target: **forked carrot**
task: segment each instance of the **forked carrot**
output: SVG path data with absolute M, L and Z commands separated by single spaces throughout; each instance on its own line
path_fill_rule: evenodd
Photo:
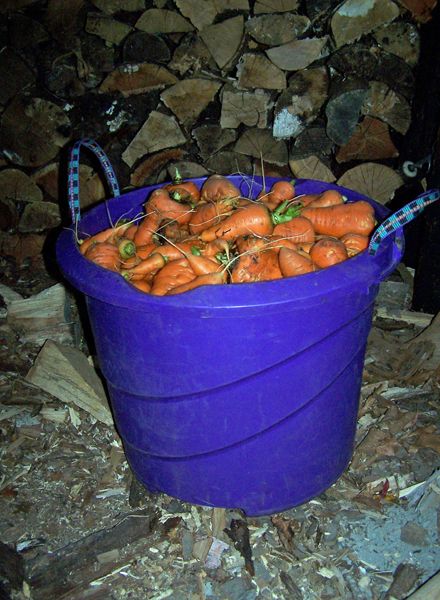
M 237 261 L 234 265 L 231 275 L 231 283 L 238 283 L 264 281 L 274 280 L 282 278 L 282 274 L 279 266 L 278 255 L 278 251 L 271 250 L 263 250 L 252 252 L 247 252 L 239 256 Z
M 336 264 L 345 261 L 348 257 L 347 251 L 344 245 L 340 240 L 333 238 L 322 238 L 313 245 L 310 251 L 310 257 L 316 266 L 320 268 L 325 268 Z
M 311 222 L 316 233 L 336 237 L 340 237 L 348 232 L 369 235 L 375 227 L 375 216 L 373 207 L 367 201 L 358 201 L 356 202 L 326 207 L 311 208 L 307 207 L 301 210 L 301 216 L 308 218 Z
M 313 242 L 315 238 L 315 230 L 310 220 L 303 216 L 298 216 L 284 223 L 281 223 L 275 226 L 273 230 L 273 234 L 279 236 L 287 238 L 296 243 L 303 242 Z
M 226 276 L 224 271 L 219 271 L 221 272 L 216 272 L 197 276 L 189 282 L 180 285 L 169 290 L 167 294 L 168 295 L 180 294 L 194 289 L 206 285 L 217 285 L 222 284 L 226 282 Z
M 347 233 L 339 238 L 341 242 L 345 245 L 349 257 L 353 256 L 364 250 L 368 247 L 370 241 L 369 236 L 359 234 L 351 233 Z
M 120 266 L 121 260 L 117 246 L 109 242 L 103 241 L 105 242 L 94 242 L 93 244 L 89 245 L 85 253 L 85 257 L 89 260 L 100 266 L 113 271 L 118 271 Z
M 254 202 L 236 210 L 221 223 L 202 232 L 200 237 L 204 241 L 210 242 L 217 238 L 220 238 L 227 241 L 233 240 L 242 235 L 246 235 L 251 234 L 259 236 L 270 235 L 273 231 L 273 225 L 269 210 L 263 205 Z
M 346 197 L 341 194 L 338 190 L 333 189 L 329 189 L 319 194 L 312 194 L 303 196 L 298 198 L 302 206 L 306 207 L 325 207 L 342 204 L 346 201 Z
M 299 251 L 284 247 L 279 250 L 279 264 L 281 272 L 284 277 L 290 277 L 312 272 L 315 270 L 314 263 L 308 255 L 300 251 Z
M 134 281 L 142 279 L 147 275 L 156 272 L 164 267 L 166 263 L 166 259 L 159 253 L 154 253 L 146 259 L 140 262 L 139 264 L 132 268 L 121 271 L 121 273 L 126 279 L 130 281 Z
M 222 175 L 215 174 L 208 177 L 203 184 L 201 190 L 201 200 L 207 202 L 215 202 L 227 199 L 235 199 L 241 196 L 240 190 L 227 178 Z
M 152 294 L 161 296 L 167 294 L 170 290 L 188 282 L 192 280 L 196 277 L 193 270 L 185 258 L 182 258 L 170 261 L 158 272 L 154 278 L 150 293 Z
M 257 199 L 264 203 L 270 210 L 274 210 L 284 201 L 293 199 L 295 196 L 295 189 L 293 184 L 291 181 L 277 180 L 272 186 L 268 193 L 263 191 L 257 196 Z

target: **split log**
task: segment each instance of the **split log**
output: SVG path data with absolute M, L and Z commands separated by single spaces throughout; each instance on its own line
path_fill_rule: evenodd
M 145 62 L 160 63 L 168 63 L 171 57 L 171 53 L 169 48 L 166 43 L 160 35 L 139 31 L 129 34 L 122 46 L 122 58 L 125 63 L 141 63 Z
M 20 203 L 37 202 L 43 200 L 43 195 L 41 189 L 34 182 L 30 176 L 18 169 L 10 168 L 6 168 L 0 172 L 0 200 L 10 200 L 17 204 Z
M 287 89 L 279 95 L 274 113 L 273 134 L 275 138 L 295 138 L 311 123 L 316 119 L 324 103 L 327 99 L 329 80 L 327 71 L 325 67 L 316 67 L 302 70 L 291 77 Z
M 309 156 L 308 158 L 302 159 L 289 159 L 289 165 L 292 172 L 297 178 L 312 179 L 328 182 L 334 182 L 336 178 L 328 166 L 316 156 Z
M 286 77 L 284 72 L 272 63 L 269 59 L 262 55 L 247 53 L 242 55 L 237 66 L 238 88 L 259 88 L 275 90 L 281 90 L 286 88 Z
M 36 97 L 29 99 L 22 97 L 16 97 L 2 114 L 0 135 L 3 148 L 13 158 L 12 163 L 28 167 L 38 167 L 50 161 L 56 157 L 61 147 L 65 146 L 70 137 L 66 133 L 70 128 L 70 120 L 62 109 L 52 102 Z
M 34 82 L 35 78 L 35 74 L 23 60 L 11 49 L 4 47 L 0 53 L 0 104 L 5 105 L 21 90 Z
M 239 174 L 248 174 L 252 173 L 252 163 L 248 156 L 242 155 L 233 151 L 228 151 L 221 151 L 215 154 L 206 161 L 206 166 L 212 173 L 216 173 L 224 175 Z
M 242 43 L 244 31 L 244 18 L 240 15 L 206 27 L 200 31 L 200 36 L 208 48 L 213 58 L 220 69 L 224 70 L 228 70 Z
M 391 0 L 373 0 L 367 4 L 354 4 L 352 0 L 348 0 L 338 7 L 331 20 L 331 28 L 337 47 L 343 46 L 359 39 L 360 37 L 369 33 L 379 26 L 392 21 L 398 17 L 400 12 L 398 6 Z
M 18 226 L 18 231 L 26 233 L 36 233 L 53 229 L 61 224 L 61 217 L 59 205 L 52 202 L 40 201 L 36 201 L 26 205 L 22 213 Z
M 202 156 L 205 160 L 226 146 L 234 142 L 237 137 L 237 131 L 234 129 L 229 129 L 219 125 L 211 124 L 207 124 L 194 128 L 192 131 L 192 135 L 196 141 Z
M 248 34 L 258 43 L 268 46 L 279 46 L 291 42 L 296 39 L 307 31 L 311 25 L 310 20 L 305 16 L 291 13 L 285 14 L 269 14 L 249 19 L 245 24 L 245 28 Z
M 56 284 L 27 299 L 20 299 L 12 301 L 8 307 L 7 322 L 9 326 L 17 332 L 23 342 L 41 345 L 49 339 L 63 343 L 73 343 L 72 324 L 65 320 L 70 311 L 70 300 L 67 295 L 65 287 L 61 284 Z
M 408 130 L 411 120 L 411 107 L 407 100 L 402 96 L 398 94 L 382 82 L 374 81 L 369 84 L 368 92 L 361 108 L 362 114 L 377 118 L 391 126 L 395 130 L 404 135 Z
M 201 71 L 206 68 L 207 69 L 211 67 L 215 68 L 215 62 L 207 46 L 200 37 L 189 33 L 181 42 L 174 52 L 172 60 L 168 64 L 169 68 L 183 76 L 188 72 Z
M 417 22 L 422 23 L 426 23 L 431 20 L 432 16 L 432 12 L 437 4 L 437 0 L 399 0 L 411 13 Z
M 103 12 L 107 14 L 111 15 L 115 13 L 123 11 L 132 12 L 142 11 L 145 7 L 145 0 L 91 0 L 92 4 L 97 8 Z
M 253 128 L 244 132 L 238 140 L 234 147 L 235 152 L 243 154 L 267 161 L 267 162 L 282 166 L 287 164 L 288 158 L 287 146 L 283 140 L 275 140 L 270 131 L 263 129 L 257 129 Z
M 312 156 L 328 157 L 332 153 L 334 146 L 333 142 L 327 135 L 324 126 L 314 124 L 306 129 L 295 139 L 290 151 L 290 159 L 303 159 Z
M 401 57 L 361 43 L 355 43 L 343 47 L 331 55 L 328 61 L 328 66 L 336 70 L 346 78 L 359 79 L 366 82 L 373 81 L 381 81 L 406 98 L 410 100 L 414 94 L 415 80 L 414 73 L 410 66 Z
M 108 75 L 100 85 L 99 90 L 102 93 L 118 91 L 125 96 L 129 96 L 133 94 L 141 94 L 156 89 L 162 89 L 167 86 L 175 84 L 179 79 L 169 71 L 165 67 L 151 63 L 142 63 L 134 65 L 125 65 L 118 68 Z
M 366 116 L 357 126 L 353 134 L 346 144 L 339 149 L 336 155 L 336 160 L 340 163 L 352 160 L 378 160 L 396 157 L 399 153 L 392 140 L 390 135 L 388 126 L 383 121 Z
M 420 33 L 418 28 L 412 23 L 400 21 L 399 22 L 391 23 L 376 29 L 372 34 L 379 46 L 385 51 L 396 55 L 402 59 L 412 67 L 416 66 L 418 62 L 420 53 Z
M 440 571 L 424 583 L 414 592 L 409 596 L 408 595 L 408 600 L 437 600 L 440 595 Z
M 214 99 L 222 84 L 212 80 L 199 78 L 187 78 L 166 89 L 165 91 L 161 93 L 161 98 L 164 103 L 176 116 L 182 125 L 189 126 L 193 124 L 199 116 Z
M 220 122 L 221 128 L 236 128 L 242 123 L 247 126 L 252 127 L 265 128 L 267 124 L 269 108 L 271 100 L 270 96 L 262 90 L 258 89 L 254 92 L 244 92 L 236 90 L 233 88 L 224 88 L 222 94 L 222 106 Z
M 12 588 L 16 589 L 21 587 L 24 579 L 24 566 L 23 557 L 13 549 L 0 541 L 0 577 L 4 577 L 10 584 Z
M 326 54 L 325 49 L 329 38 L 325 36 L 320 38 L 305 38 L 300 40 L 296 40 L 267 50 L 266 53 L 270 60 L 278 67 L 285 70 L 292 71 L 303 69 Z
M 385 204 L 390 201 L 395 191 L 403 184 L 403 180 L 399 173 L 384 165 L 377 163 L 368 162 L 359 165 L 348 170 L 340 177 L 337 183 L 342 186 L 352 189 L 373 199 L 380 203 Z
M 73 592 L 85 592 L 90 583 L 112 572 L 119 567 L 125 565 L 133 560 L 141 554 L 141 550 L 136 543 L 151 536 L 157 522 L 157 515 L 144 509 L 125 516 L 118 524 L 96 532 L 89 535 L 52 553 L 46 554 L 29 561 L 26 565 L 26 578 L 34 600 L 46 600 L 50 598 L 56 598 L 60 600 Z
M 37 356 L 34 364 L 26 375 L 26 379 L 57 398 L 65 404 L 73 404 L 90 414 L 96 419 L 107 425 L 113 425 L 113 420 L 104 388 L 100 378 L 94 368 L 89 363 L 85 354 L 75 348 L 59 344 L 48 339 Z
M 128 34 L 132 31 L 132 27 L 120 21 L 118 21 L 102 13 L 92 13 L 88 13 L 85 27 L 85 31 L 98 36 L 110 44 L 120 44 Z
M 359 119 L 361 108 L 365 100 L 367 93 L 367 84 L 353 80 L 345 82 L 336 88 L 334 94 L 330 97 L 325 110 L 327 121 L 326 131 L 329 138 L 333 140 L 338 145 L 342 145 L 346 144 L 355 131 Z
M 254 14 L 273 13 L 277 13 L 294 11 L 298 9 L 299 0 L 256 0 L 254 7 Z
M 140 30 L 149 33 L 156 33 L 163 34 L 188 32 L 194 29 L 192 25 L 181 15 L 178 12 L 169 10 L 152 8 L 145 11 L 136 22 L 135 27 Z
M 122 154 L 122 159 L 130 168 L 140 158 L 145 155 L 153 153 L 166 148 L 175 147 L 185 143 L 186 139 L 174 117 L 166 115 L 157 111 L 152 111 L 147 119 L 139 131 Z
M 8 256 L 13 257 L 18 265 L 22 265 L 24 261 L 30 259 L 32 260 L 41 256 L 43 246 L 46 240 L 46 234 L 11 234 L 3 232 L 0 232 L 0 252 L 2 256 Z

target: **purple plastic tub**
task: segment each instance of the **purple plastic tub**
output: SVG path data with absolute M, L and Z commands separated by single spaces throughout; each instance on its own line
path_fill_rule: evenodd
M 248 515 L 270 514 L 303 503 L 321 493 L 339 478 L 352 458 L 365 349 L 379 283 L 396 267 L 402 256 L 404 240 L 401 228 L 384 240 L 375 256 L 365 252 L 345 262 L 317 273 L 269 282 L 202 287 L 180 295 L 157 297 L 139 292 L 114 273 L 85 260 L 77 249 L 73 232 L 65 229 L 57 241 L 57 260 L 67 280 L 85 295 L 99 360 L 108 388 L 116 427 L 123 441 L 126 455 L 135 475 L 150 491 L 162 492 L 195 504 L 243 509 Z M 128 193 L 89 210 L 80 222 L 80 232 L 92 234 L 108 226 L 108 210 L 114 223 L 121 216 L 132 218 L 139 213 L 153 186 Z M 298 194 L 337 188 L 350 199 L 365 199 L 374 205 L 379 222 L 389 212 L 371 200 L 346 188 L 311 180 L 298 180 L 296 187 Z M 261 189 L 261 178 L 229 177 L 248 196 L 255 197 Z M 276 180 L 266 179 L 266 188 Z M 205 179 L 195 179 L 200 186 Z

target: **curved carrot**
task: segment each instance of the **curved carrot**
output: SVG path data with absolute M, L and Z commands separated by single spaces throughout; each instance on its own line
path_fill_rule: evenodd
M 200 201 L 200 190 L 194 182 L 190 181 L 183 181 L 168 184 L 163 187 L 169 194 L 171 198 L 179 202 L 191 203 L 196 204 Z
M 156 251 L 160 251 L 161 246 L 153 242 L 150 243 L 145 245 L 139 246 L 136 247 L 136 255 L 140 260 L 144 260 L 149 257 L 152 253 Z
M 115 237 L 119 235 L 123 235 L 126 230 L 131 226 L 125 223 L 115 227 L 110 227 L 103 230 L 93 235 L 88 238 L 79 241 L 79 248 L 80 252 L 84 255 L 87 251 L 90 246 L 95 243 L 106 242 L 112 241 Z
M 364 250 L 368 247 L 370 240 L 369 236 L 353 233 L 347 233 L 339 238 L 346 248 L 349 257 L 353 256 Z
M 274 226 L 273 234 L 279 236 L 287 238 L 294 242 L 313 242 L 315 238 L 315 230 L 310 220 L 304 216 L 298 216 L 300 217 L 295 217 L 289 221 Z
M 301 210 L 301 215 L 307 218 L 311 221 L 316 233 L 339 238 L 346 233 L 358 233 L 364 235 L 369 235 L 375 227 L 375 217 L 373 208 L 367 201 L 358 201 L 356 202 L 326 207 L 311 208 L 307 207 Z
M 219 271 L 223 269 L 223 265 L 219 264 L 216 260 L 208 257 L 194 254 L 190 252 L 185 255 L 187 260 L 194 272 L 197 276 L 204 275 L 212 273 Z
M 212 241 L 217 238 L 220 238 L 227 241 L 233 240 L 242 235 L 252 234 L 258 236 L 263 236 L 270 235 L 273 231 L 273 225 L 269 210 L 263 205 L 254 202 L 236 210 L 218 225 L 210 228 L 202 232 L 200 237 L 204 241 Z
M 308 255 L 299 251 L 285 247 L 282 247 L 279 252 L 279 265 L 283 276 L 288 277 L 295 276 L 315 271 L 314 263 Z
M 313 245 L 310 251 L 310 257 L 316 266 L 320 268 L 325 268 L 344 261 L 348 258 L 348 254 L 344 245 L 340 240 L 332 238 L 322 238 Z
M 132 285 L 140 291 L 144 292 L 145 293 L 149 293 L 151 290 L 151 284 L 144 279 L 140 279 L 142 280 L 134 281 L 130 281 L 131 285 Z
M 116 272 L 119 270 L 121 260 L 117 246 L 109 242 L 95 242 L 88 246 L 84 256 L 89 260 L 100 266 Z
M 226 283 L 226 274 L 225 270 L 220 272 L 217 272 L 199 275 L 190 281 L 184 284 L 178 286 L 169 290 L 167 295 L 171 295 L 183 293 L 202 286 L 205 285 L 217 285 L 221 284 Z
M 312 194 L 303 196 L 298 198 L 302 206 L 315 207 L 325 207 L 342 204 L 346 201 L 346 197 L 341 194 L 338 190 L 333 189 L 329 189 L 319 194 Z
M 257 199 L 263 202 L 270 210 L 274 210 L 284 201 L 293 199 L 295 196 L 295 189 L 293 183 L 290 181 L 286 181 L 282 180 L 274 182 L 274 183 L 268 193 L 263 191 L 257 196 Z
M 121 271 L 121 273 L 126 279 L 130 281 L 134 281 L 142 279 L 147 275 L 156 272 L 166 265 L 166 259 L 162 255 L 158 253 L 154 253 L 146 259 L 140 262 L 139 264 L 132 268 Z
M 235 199 L 240 197 L 241 195 L 240 191 L 229 179 L 222 175 L 215 174 L 208 177 L 203 184 L 201 190 L 201 200 L 207 202 L 215 202 L 226 199 Z
M 128 239 L 133 241 L 138 228 L 138 226 L 136 223 L 132 223 L 124 232 L 124 237 Z
M 189 205 L 181 204 L 170 198 L 168 192 L 162 188 L 158 188 L 152 192 L 148 200 L 144 205 L 145 211 L 145 216 L 138 226 L 138 229 L 134 237 L 134 242 L 138 245 L 144 245 L 151 242 L 155 233 L 163 220 L 175 221 L 180 224 L 184 224 L 190 221 L 192 214 L 192 209 Z
M 194 212 L 189 222 L 189 229 L 192 234 L 199 234 L 203 231 L 219 223 L 222 217 L 231 211 L 237 204 L 237 199 L 231 198 L 226 198 L 213 202 L 206 202 L 199 205 Z
M 193 270 L 185 258 L 179 258 L 181 259 L 169 261 L 154 277 L 150 294 L 161 296 L 167 294 L 170 290 L 190 281 L 196 277 Z

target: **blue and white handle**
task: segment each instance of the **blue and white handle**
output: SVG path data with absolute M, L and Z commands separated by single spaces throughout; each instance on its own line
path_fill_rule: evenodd
M 73 146 L 70 153 L 68 168 L 68 200 L 73 224 L 77 224 L 81 218 L 80 211 L 79 184 L 79 165 L 80 149 L 83 146 L 90 150 L 97 158 L 103 170 L 112 193 L 115 197 L 120 195 L 120 190 L 116 176 L 108 158 L 103 150 L 96 141 L 86 138 L 76 142 Z
M 380 225 L 376 230 L 372 236 L 369 245 L 368 250 L 370 254 L 375 255 L 382 241 L 395 231 L 411 221 L 421 213 L 427 206 L 440 199 L 440 190 L 435 189 L 425 192 L 394 213 L 384 221 Z

